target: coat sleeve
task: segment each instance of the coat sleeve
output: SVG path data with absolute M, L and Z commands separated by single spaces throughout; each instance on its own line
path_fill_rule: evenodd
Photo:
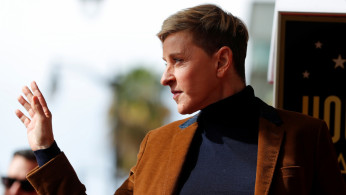
M 334 146 L 331 139 L 330 133 L 326 124 L 327 123 L 323 123 L 319 131 L 316 154 L 317 156 L 316 162 L 317 170 L 317 174 L 315 175 L 317 182 L 318 187 L 319 185 L 320 191 L 316 194 L 323 194 L 346 195 L 346 186 L 343 178 L 340 171 Z
M 136 175 L 136 171 L 138 166 L 141 162 L 142 157 L 143 155 L 151 132 L 149 132 L 142 141 L 140 147 L 139 152 L 137 156 L 137 162 L 135 166 L 131 168 L 129 176 L 120 187 L 116 190 L 115 195 L 130 195 L 134 193 L 135 179 Z
M 86 194 L 86 189 L 84 185 L 80 182 L 73 168 L 63 152 L 52 159 L 41 167 L 36 167 L 35 169 L 28 173 L 27 178 L 29 181 L 40 195 L 66 195 L 64 194 L 79 195 Z

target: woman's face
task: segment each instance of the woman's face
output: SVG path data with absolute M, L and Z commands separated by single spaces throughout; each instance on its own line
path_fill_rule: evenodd
M 168 36 L 163 43 L 163 58 L 166 62 L 166 68 L 161 79 L 161 84 L 165 86 L 169 86 L 173 95 L 173 99 L 176 101 L 179 113 L 184 114 L 189 114 L 199 110 L 219 100 L 219 96 L 220 82 L 217 76 L 218 59 L 217 59 L 216 55 L 209 56 L 204 50 L 193 43 L 192 36 L 188 31 L 179 31 L 181 32 L 174 33 Z

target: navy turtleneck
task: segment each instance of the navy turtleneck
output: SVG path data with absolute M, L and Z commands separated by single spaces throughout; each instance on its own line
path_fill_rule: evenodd
M 206 194 L 210 195 L 215 194 L 254 194 L 256 173 L 257 155 L 258 126 L 259 120 L 259 107 L 254 95 L 254 92 L 251 86 L 247 86 L 244 90 L 225 99 L 208 106 L 200 112 L 197 120 L 198 124 L 198 128 L 190 149 L 179 180 L 178 188 L 179 194 Z

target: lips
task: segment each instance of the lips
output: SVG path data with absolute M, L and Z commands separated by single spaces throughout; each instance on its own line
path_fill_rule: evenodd
M 173 98 L 176 102 L 179 96 L 182 92 L 183 91 L 173 90 L 170 92 L 173 94 Z

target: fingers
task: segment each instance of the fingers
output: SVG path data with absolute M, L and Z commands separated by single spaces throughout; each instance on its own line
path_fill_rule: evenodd
M 50 117 L 50 115 L 51 115 L 46 102 L 44 97 L 43 96 L 37 85 L 35 81 L 34 80 L 31 84 L 31 87 L 35 96 L 37 96 L 41 106 L 42 106 L 43 112 L 47 115 L 45 116 Z
M 27 110 L 31 118 L 32 117 L 34 116 L 34 112 L 31 107 L 30 103 L 29 103 L 25 100 L 23 96 L 19 96 L 18 98 L 18 102 Z
M 45 117 L 45 115 L 42 107 L 39 101 L 37 96 L 33 96 L 31 101 L 31 105 L 29 105 L 27 101 L 21 96 L 18 99 L 18 100 L 25 108 L 29 113 L 32 118 L 34 117 L 35 113 L 38 114 L 38 117 Z M 21 111 L 17 109 L 15 112 L 17 116 L 22 122 L 26 127 L 28 126 L 31 121 L 28 117 L 24 115 Z
M 20 119 L 27 129 L 28 124 L 29 126 L 30 120 L 30 119 L 24 115 L 21 111 L 17 109 L 15 112 L 17 117 Z
M 41 116 L 45 116 L 42 106 L 40 103 L 40 102 L 37 96 L 33 96 L 31 103 L 31 107 L 33 108 L 34 112 L 39 114 Z
M 31 84 L 31 90 L 26 86 L 22 88 L 22 92 L 23 92 L 26 98 L 26 100 L 23 96 L 19 96 L 18 99 L 19 103 L 28 111 L 30 117 L 33 118 L 35 114 L 36 113 L 42 116 L 44 116 L 50 118 L 51 114 L 47 106 L 47 104 L 44 98 L 35 81 L 34 80 Z M 24 124 L 28 120 L 30 123 L 30 119 L 24 115 L 21 111 L 17 110 L 16 113 L 19 119 L 21 119 Z
M 30 104 L 33 96 L 33 95 L 30 89 L 26 86 L 25 85 L 22 89 L 22 91 L 26 97 L 29 102 Z

